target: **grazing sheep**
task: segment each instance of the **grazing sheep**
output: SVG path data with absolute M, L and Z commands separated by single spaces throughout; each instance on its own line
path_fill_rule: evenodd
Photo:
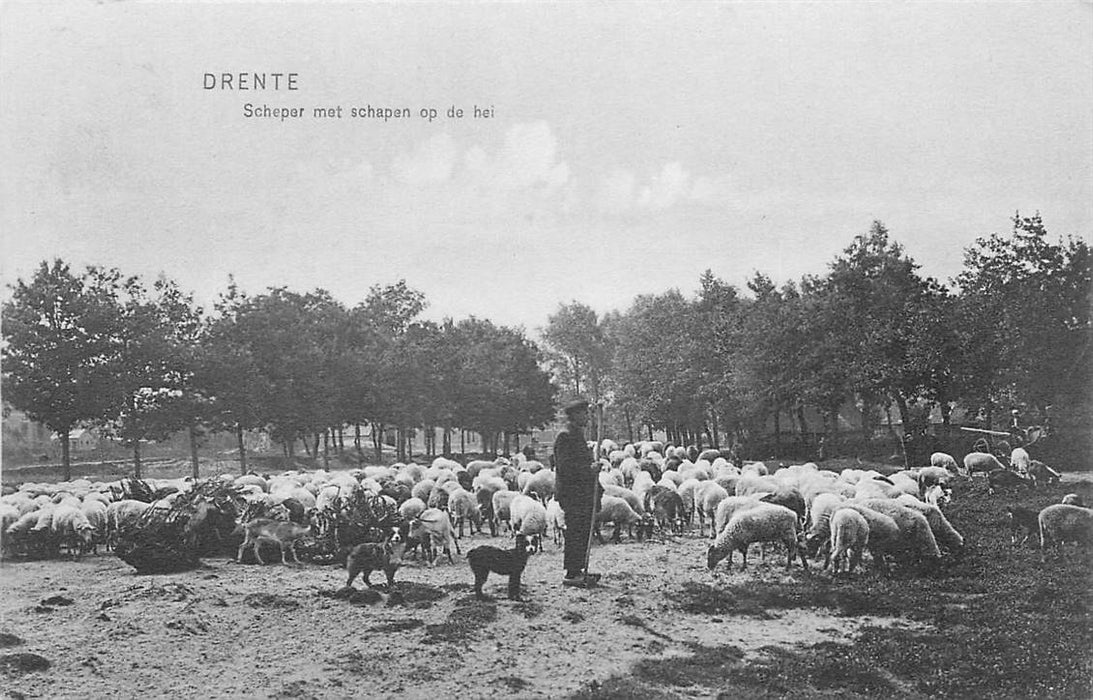
M 1058 553 L 1059 546 L 1065 542 L 1076 542 L 1084 546 L 1093 543 L 1093 510 L 1068 504 L 1052 504 L 1040 511 L 1038 520 L 1041 543 L 1041 561 L 1046 563 L 1046 550 L 1050 547 Z
M 1022 506 L 1005 506 L 1006 517 L 1011 539 L 1011 544 L 1016 545 L 1024 543 L 1035 532 L 1038 536 L 1039 530 L 1038 512 Z M 1018 535 L 1021 529 L 1025 530 L 1023 537 L 1018 542 Z
M 94 528 L 82 510 L 77 506 L 67 504 L 58 506 L 53 513 L 51 524 L 52 533 L 59 545 L 64 545 L 72 557 L 77 558 L 86 551 L 90 551 L 94 537 Z
M 508 577 L 507 595 L 510 600 L 520 600 L 521 577 L 532 549 L 524 535 L 518 534 L 515 539 L 514 548 L 506 551 L 491 545 L 481 545 L 470 550 L 466 556 L 474 577 L 474 589 L 476 597 L 481 600 L 488 600 L 482 589 L 491 571 Z
M 131 499 L 124 499 L 110 503 L 107 509 L 107 525 L 106 548 L 113 549 L 116 545 L 121 531 L 136 522 L 145 511 L 152 506 L 148 503 Z
M 888 499 L 867 499 L 858 503 L 893 518 L 900 531 L 901 550 L 912 559 L 932 565 L 940 559 L 941 553 L 932 529 L 925 515 L 918 511 L 894 500 Z
M 1062 499 L 1061 503 L 1071 505 L 1085 507 L 1084 499 L 1080 495 L 1073 493 L 1067 493 Z
M 403 520 L 408 522 L 419 516 L 427 507 L 426 503 L 421 499 L 417 498 L 410 498 L 402 503 L 399 507 L 399 513 Z
M 621 530 L 624 526 L 628 527 L 641 524 L 643 518 L 633 510 L 626 501 L 620 498 L 604 495 L 601 500 L 600 510 L 595 513 L 593 525 L 597 540 L 602 544 L 604 543 L 600 530 L 602 523 L 611 522 L 614 526 L 612 541 L 618 544 L 621 540 Z
M 1029 453 L 1023 447 L 1015 447 L 1010 454 L 1010 468 L 1023 476 L 1027 476 L 1029 471 L 1030 463 L 1031 459 Z
M 1001 470 L 1005 468 L 994 455 L 982 452 L 972 452 L 965 455 L 964 460 L 965 475 L 970 477 L 975 472 L 984 472 L 988 473 L 994 470 Z
M 743 556 L 742 570 L 746 569 L 748 548 L 752 543 L 779 542 L 785 544 L 787 551 L 787 570 L 791 568 L 794 557 L 799 555 L 803 566 L 807 572 L 808 566 L 803 551 L 799 551 L 797 545 L 797 532 L 798 520 L 795 512 L 785 507 L 773 504 L 759 504 L 761 505 L 736 513 L 729 521 L 710 546 L 707 553 L 707 568 L 713 570 L 720 561 L 728 557 L 730 571 L 732 564 L 732 552 L 739 550 Z
M 556 484 L 555 472 L 545 469 L 540 468 L 539 470 L 532 473 L 523 488 L 523 493 L 527 495 L 534 495 L 538 496 L 541 502 L 545 502 L 555 494 L 555 482 Z
M 449 496 L 448 503 L 448 509 L 454 519 L 458 538 L 463 537 L 465 523 L 469 523 L 471 535 L 482 532 L 482 516 L 480 506 L 475 495 L 461 488 L 460 488 Z
M 846 500 L 841 494 L 833 493 L 825 493 L 817 496 L 812 502 L 810 510 L 810 525 L 805 538 L 805 548 L 809 555 L 815 557 L 822 553 L 824 557 L 824 567 L 828 565 L 830 554 L 829 544 L 830 540 L 830 517 Z
M 860 562 L 869 539 L 869 525 L 863 515 L 851 508 L 840 508 L 830 517 L 830 557 L 833 574 L 838 574 L 840 567 L 840 561 L 847 560 L 847 573 L 851 573 Z
M 410 538 L 419 541 L 428 541 L 433 552 L 429 565 L 434 565 L 440 553 L 435 545 L 441 545 L 441 551 L 447 555 L 450 563 L 454 563 L 450 549 L 454 545 L 457 555 L 461 553 L 448 513 L 442 510 L 431 508 L 425 510 L 411 522 L 409 534 Z
M 705 527 L 705 521 L 709 519 L 711 530 L 711 536 L 716 536 L 715 525 L 715 518 L 718 504 L 730 495 L 727 491 L 714 481 L 706 481 L 701 483 L 695 491 L 695 511 L 698 515 L 699 531 L 700 536 L 704 535 Z M 737 495 L 751 495 L 738 493 Z
M 992 495 L 996 490 L 1007 489 L 1015 489 L 1019 487 L 1031 487 L 1033 484 L 1033 480 L 1024 478 L 1013 472 L 1003 469 L 997 469 L 988 473 L 988 494 Z
M 895 500 L 900 503 L 916 510 L 925 516 L 940 548 L 952 553 L 960 552 L 964 545 L 964 538 L 951 524 L 939 508 L 935 505 L 924 502 L 910 495 L 904 495 Z
M 652 517 L 652 522 L 662 530 L 669 528 L 677 534 L 682 534 L 684 523 L 687 517 L 687 513 L 684 500 L 680 494 L 669 489 L 655 488 L 647 492 L 645 496 L 645 512 Z
M 1061 478 L 1061 474 L 1044 463 L 1037 460 L 1031 460 L 1028 470 L 1028 475 L 1032 480 L 1034 486 L 1038 486 L 1042 480 L 1046 484 L 1060 483 Z
M 887 572 L 888 568 L 886 557 L 899 550 L 901 546 L 902 535 L 899 527 L 893 518 L 877 511 L 857 503 L 846 502 L 840 508 L 852 508 L 864 517 L 869 527 L 869 537 L 867 545 L 874 563 L 874 567 L 882 572 Z
M 922 500 L 927 503 L 939 507 L 946 505 L 951 501 L 951 492 L 940 484 L 934 484 L 925 489 L 922 495 Z
M 744 510 L 758 506 L 762 501 L 752 496 L 728 496 L 719 503 L 714 516 L 713 530 L 712 537 L 716 537 L 735 514 Z
M 640 498 L 632 491 L 624 487 L 612 485 L 604 488 L 603 495 L 607 495 L 621 498 L 627 502 L 634 511 L 640 515 L 644 515 L 646 511 L 642 498 Z M 648 496 L 648 491 L 645 495 Z
M 942 468 L 954 474 L 959 473 L 959 468 L 955 459 L 952 455 L 942 452 L 935 452 L 931 454 L 930 461 L 931 466 Z

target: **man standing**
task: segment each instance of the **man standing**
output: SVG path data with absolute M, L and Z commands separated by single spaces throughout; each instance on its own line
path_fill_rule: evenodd
M 565 515 L 566 529 L 564 552 L 564 565 L 566 572 L 562 585 L 584 587 L 595 585 L 601 575 L 588 573 L 586 569 L 587 565 L 594 508 L 598 510 L 600 495 L 598 476 L 599 468 L 587 443 L 584 432 L 589 420 L 589 402 L 579 397 L 568 402 L 564 407 L 567 423 L 566 429 L 558 435 L 554 444 L 554 457 L 556 469 L 556 497 Z

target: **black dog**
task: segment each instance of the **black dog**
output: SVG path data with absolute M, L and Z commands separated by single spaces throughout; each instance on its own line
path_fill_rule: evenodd
M 512 600 L 520 600 L 520 579 L 532 549 L 524 535 L 520 534 L 516 536 L 514 549 L 505 550 L 489 545 L 482 545 L 468 551 L 467 558 L 475 578 L 474 588 L 477 599 L 488 600 L 487 596 L 483 593 L 482 588 L 491 572 L 509 576 L 508 587 L 508 598 Z

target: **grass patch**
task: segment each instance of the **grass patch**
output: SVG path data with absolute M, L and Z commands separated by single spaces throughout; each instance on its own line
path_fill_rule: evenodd
M 695 686 L 716 687 L 729 671 L 739 665 L 744 653 L 735 646 L 708 647 L 692 643 L 690 656 L 661 659 L 645 659 L 637 663 L 633 671 L 635 676 L 646 682 L 664 686 L 683 687 Z
M 1038 550 L 1028 545 L 1013 547 L 1003 521 L 1004 506 L 1016 503 L 1035 510 L 1060 501 L 1064 493 L 1075 492 L 1093 501 L 1093 483 L 1067 484 L 1009 494 L 987 495 L 985 478 L 959 483 L 953 503 L 944 509 L 949 521 L 965 536 L 965 551 L 958 556 L 948 556 L 929 576 L 906 568 L 886 578 L 867 573 L 837 579 L 820 572 L 777 581 L 750 580 L 738 585 L 716 586 L 693 581 L 671 595 L 677 606 L 687 614 L 763 616 L 767 611 L 826 608 L 847 616 L 869 615 L 906 617 L 930 624 L 931 632 L 895 627 L 869 627 L 848 644 L 825 643 L 801 649 L 769 648 L 739 664 L 712 664 L 701 684 L 723 691 L 725 697 L 861 697 L 1093 697 L 1093 569 L 1090 555 L 1070 548 L 1065 555 L 1041 565 Z M 647 679 L 658 679 L 648 671 L 662 660 L 650 659 L 639 664 Z M 671 670 L 658 672 L 660 680 L 671 680 Z

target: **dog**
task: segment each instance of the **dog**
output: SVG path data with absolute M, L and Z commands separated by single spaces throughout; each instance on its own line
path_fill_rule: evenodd
M 363 543 L 355 546 L 347 556 L 346 566 L 348 571 L 348 578 L 345 588 L 351 588 L 354 581 L 358 574 L 362 574 L 365 587 L 372 588 L 370 576 L 373 571 L 380 570 L 384 572 L 387 578 L 387 589 L 392 591 L 395 581 L 395 573 L 401 565 L 405 547 L 405 541 L 397 531 L 385 542 L 375 543 Z
M 533 548 L 524 534 L 517 534 L 514 549 L 505 550 L 489 545 L 478 546 L 467 552 L 467 559 L 475 578 L 474 587 L 475 595 L 480 600 L 490 599 L 483 593 L 482 588 L 491 572 L 508 576 L 508 599 L 513 600 L 520 600 L 521 577 Z
M 1039 535 L 1038 512 L 1021 506 L 1006 506 L 1006 519 L 1010 530 L 1011 544 L 1017 545 L 1022 544 L 1034 534 Z M 1024 537 L 1017 541 L 1021 529 L 1025 530 Z

